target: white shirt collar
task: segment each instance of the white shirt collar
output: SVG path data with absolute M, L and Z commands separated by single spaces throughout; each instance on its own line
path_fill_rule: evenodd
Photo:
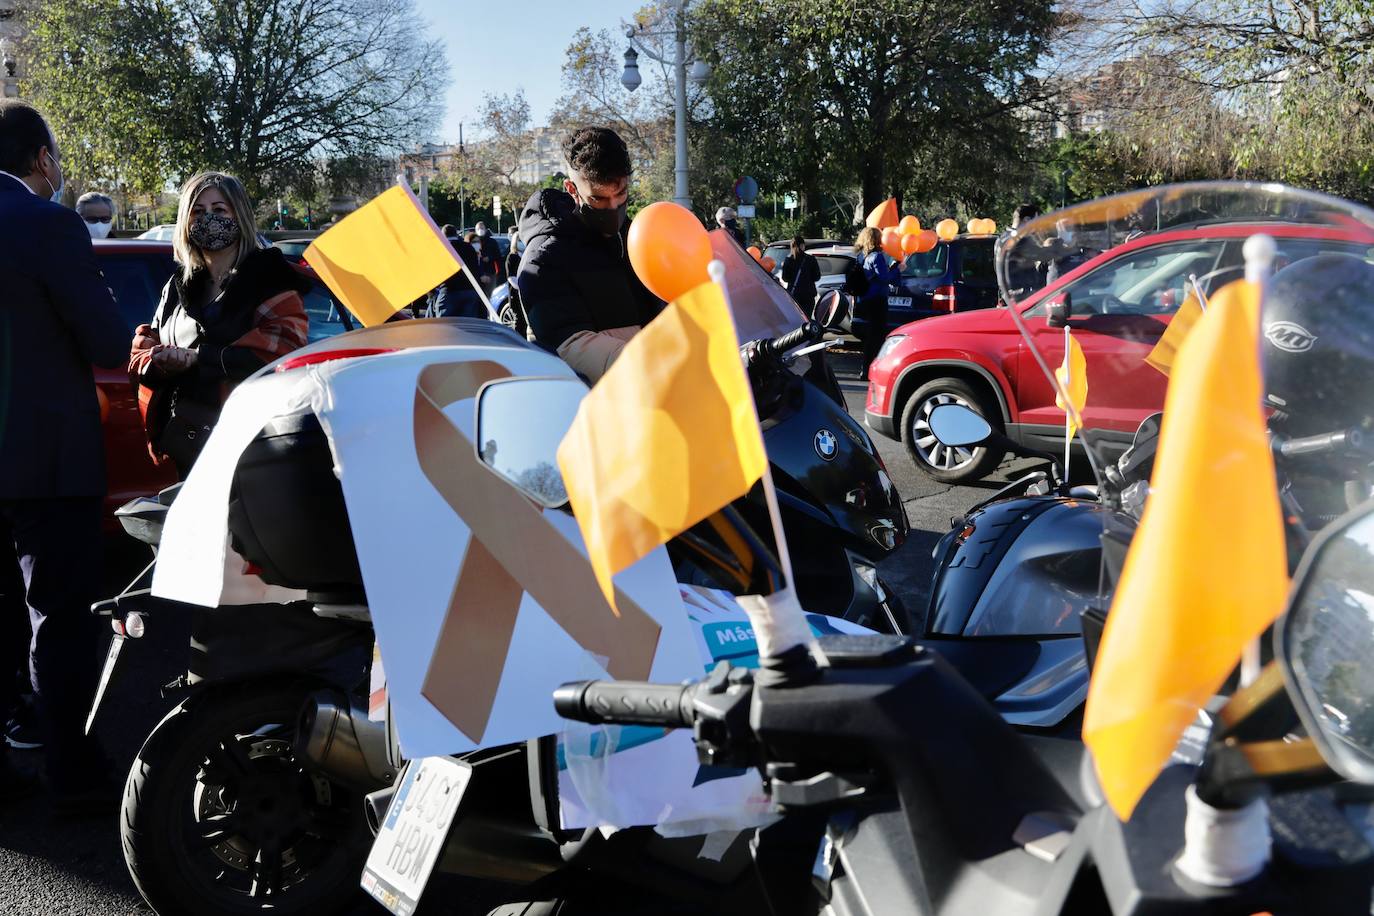
M 22 186 L 32 194 L 36 193 L 24 181 L 17 176 L 2 170 L 0 170 L 0 174 L 14 179 L 19 182 Z

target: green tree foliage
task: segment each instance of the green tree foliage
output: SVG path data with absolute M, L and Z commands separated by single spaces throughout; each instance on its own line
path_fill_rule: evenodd
M 34 63 L 23 89 L 50 116 L 75 172 L 81 179 L 122 182 L 133 190 L 154 191 L 201 168 L 219 168 L 237 173 L 258 197 L 316 180 L 322 159 L 364 157 L 409 146 L 433 129 L 447 69 L 441 44 L 417 37 L 413 0 L 64 0 L 36 5 L 30 14 L 33 30 L 28 52 Z
M 862 5 L 821 0 L 706 0 L 695 8 L 695 28 L 701 47 L 713 49 L 715 68 L 709 87 L 712 133 L 767 186 L 795 185 L 808 205 L 826 186 L 848 181 L 861 186 L 863 208 L 870 208 L 889 196 L 901 197 L 918 182 L 929 187 L 973 172 L 985 179 L 1006 162 L 1020 159 L 1026 130 L 1017 112 L 1036 95 L 1039 84 L 1028 76 L 1043 52 L 1055 22 L 1048 1 L 963 3 L 950 0 L 873 0 Z

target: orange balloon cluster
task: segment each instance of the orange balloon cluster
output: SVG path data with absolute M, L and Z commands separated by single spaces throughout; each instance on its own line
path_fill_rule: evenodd
M 885 252 L 896 260 L 901 261 L 914 254 L 927 252 L 934 248 L 938 241 L 935 233 L 927 229 L 922 229 L 919 219 L 913 215 L 906 215 L 897 223 L 896 227 L 883 229 L 882 247 Z
M 662 201 L 650 205 L 640 212 L 631 223 L 627 241 L 629 259 L 638 277 L 653 294 L 666 302 L 670 302 L 709 280 L 707 267 L 712 259 L 711 243 L 705 227 L 690 211 L 673 202 Z M 758 257 L 757 248 L 750 248 L 751 253 Z
M 985 218 L 973 218 L 968 221 L 967 228 L 969 233 L 982 235 L 995 234 L 997 230 L 996 222 L 994 220 Z

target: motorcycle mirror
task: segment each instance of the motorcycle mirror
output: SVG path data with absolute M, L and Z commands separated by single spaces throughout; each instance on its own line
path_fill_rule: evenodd
M 848 319 L 850 311 L 850 302 L 849 297 L 839 290 L 832 290 L 823 294 L 816 303 L 814 318 L 825 330 L 841 330 Z
M 1047 327 L 1054 328 L 1062 328 L 1067 327 L 1072 310 L 1071 294 L 1066 291 L 1059 296 L 1053 299 L 1046 304 Z
M 1156 412 L 1145 418 L 1141 423 L 1133 437 L 1132 448 L 1150 439 L 1157 438 L 1162 425 L 1162 412 Z
M 958 404 L 945 404 L 934 407 L 929 418 L 929 423 L 932 434 L 942 445 L 957 447 L 982 445 L 993 433 L 990 424 L 980 415 L 966 406 Z
M 571 426 L 581 401 L 588 389 L 580 380 L 563 377 L 533 377 L 492 381 L 479 390 L 477 405 L 477 450 L 481 459 L 494 473 L 545 508 L 561 509 L 569 500 L 557 461 L 557 449 Z
M 1290 695 L 1302 720 L 1328 765 L 1345 779 L 1374 785 L 1374 670 L 1368 663 L 1374 652 L 1374 503 L 1370 503 L 1336 521 L 1320 535 L 1309 549 L 1298 572 L 1287 612 L 1280 620 L 1276 633 L 1276 651 Z

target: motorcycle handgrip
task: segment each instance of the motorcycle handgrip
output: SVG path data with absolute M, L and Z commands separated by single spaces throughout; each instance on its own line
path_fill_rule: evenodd
M 778 356 L 804 343 L 811 342 L 819 338 L 823 332 L 821 328 L 816 322 L 806 321 L 800 327 L 793 331 L 778 337 L 761 341 L 760 348 L 772 355 Z
M 669 728 L 689 727 L 693 724 L 691 685 L 672 685 L 625 681 L 583 681 L 564 684 L 554 691 L 554 706 L 559 715 L 566 719 L 591 723 L 629 724 L 648 725 Z
M 1284 440 L 1279 445 L 1279 453 L 1285 457 L 1293 457 L 1325 453 L 1346 448 L 1359 451 L 1363 445 L 1363 437 L 1360 430 L 1351 430 Z

